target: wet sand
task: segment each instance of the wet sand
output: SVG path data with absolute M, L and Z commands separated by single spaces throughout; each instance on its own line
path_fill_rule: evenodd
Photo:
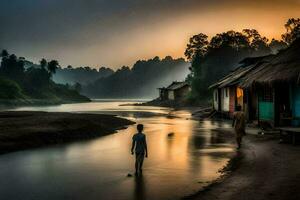
M 48 145 L 68 142 L 77 140 L 93 138 L 114 133 L 118 130 L 125 128 L 129 125 L 134 124 L 132 121 L 111 115 L 95 114 L 81 114 L 57 112 L 44 112 L 22 111 L 12 111 L 8 112 L 0 112 L 0 154 L 20 150 Z
M 300 160 L 299 158 L 300 146 L 294 146 L 290 144 L 278 144 L 278 138 L 273 136 L 261 136 L 250 134 L 245 137 L 243 143 L 243 147 L 241 151 L 237 152 L 237 156 L 231 166 L 228 167 L 233 171 L 227 174 L 203 190 L 192 196 L 187 197 L 184 199 L 219 200 L 254 200 L 264 200 L 268 199 L 277 200 L 293 200 L 300 199 Z

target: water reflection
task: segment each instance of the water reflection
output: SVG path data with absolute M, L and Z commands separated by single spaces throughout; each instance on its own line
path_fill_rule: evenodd
M 144 180 L 144 176 L 142 174 L 138 176 L 135 176 L 134 181 L 135 182 L 134 189 L 134 200 L 147 200 L 145 184 Z
M 134 157 L 130 155 L 131 139 L 136 132 L 136 127 L 132 126 L 115 134 L 88 141 L 19 152 L 0 157 L 0 185 L 5 185 L 5 189 L 0 189 L 0 196 L 7 195 L 13 199 L 17 199 L 17 192 L 25 199 L 61 199 L 65 196 L 77 197 L 71 199 L 81 199 L 83 190 L 78 188 L 79 186 L 87 191 L 82 199 L 119 199 L 134 199 L 138 200 L 145 199 L 170 199 L 179 198 L 200 189 L 199 181 L 204 182 L 213 180 L 219 176 L 218 171 L 228 160 L 230 154 L 233 150 L 233 146 L 217 130 L 221 128 L 230 128 L 229 124 L 221 122 L 201 121 L 190 120 L 190 111 L 175 111 L 170 109 L 156 107 L 118 106 L 121 102 L 93 102 L 88 104 L 74 104 L 44 107 L 29 107 L 21 108 L 17 110 L 34 110 L 79 112 L 108 113 L 127 117 L 145 125 L 145 133 L 147 137 L 149 156 L 144 162 L 143 176 L 127 178 L 127 173 L 134 173 Z M 35 195 L 25 191 L 36 191 Z

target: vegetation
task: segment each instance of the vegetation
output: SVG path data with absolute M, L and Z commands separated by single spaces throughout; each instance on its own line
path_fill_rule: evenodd
M 116 71 L 103 67 L 98 70 L 87 67 L 73 68 L 71 65 L 66 68 L 61 68 L 56 60 L 49 61 L 42 59 L 39 64 L 35 64 L 22 57 L 17 58 L 14 54 L 10 55 L 5 49 L 1 53 L 2 60 L 0 68 L 0 97 L 2 101 L 10 100 L 26 101 L 35 99 L 39 101 L 60 102 L 85 101 L 89 99 L 78 94 L 80 92 L 94 98 L 149 98 L 158 97 L 157 88 L 166 86 L 175 81 L 181 81 L 185 79 L 191 84 L 192 88 L 189 98 L 193 103 L 201 102 L 208 100 L 211 96 L 208 86 L 225 75 L 239 65 L 239 62 L 246 57 L 252 57 L 278 53 L 282 49 L 288 46 L 300 37 L 300 19 L 291 18 L 285 23 L 286 33 L 282 34 L 282 40 L 269 40 L 254 29 L 245 29 L 241 32 L 229 31 L 217 34 L 211 38 L 203 33 L 200 33 L 191 37 L 187 46 L 185 53 L 186 57 L 191 64 L 189 69 L 188 64 L 184 59 L 174 59 L 168 56 L 163 59 L 157 57 L 147 60 L 140 60 L 135 63 L 132 68 L 124 66 Z
M 13 54 L 10 55 L 6 50 L 3 50 L 1 54 L 2 59 L 0 67 L 0 96 L 1 104 L 40 103 L 61 103 L 66 102 L 89 101 L 89 99 L 81 95 L 74 89 L 67 87 L 69 86 L 54 83 L 51 78 L 56 72 L 59 66 L 58 61 L 54 60 L 48 62 L 44 59 L 40 60 L 40 65 L 28 65 L 29 62 L 22 57 L 17 58 L 17 56 Z M 76 87 L 79 88 L 78 84 Z
M 56 70 L 56 74 L 53 76 L 53 80 L 58 83 L 65 84 L 69 84 L 73 85 L 77 83 L 79 83 L 82 85 L 86 85 L 101 78 L 106 77 L 114 73 L 112 69 L 104 67 L 99 68 L 99 70 L 93 69 L 89 67 L 84 67 L 74 68 L 70 65 L 66 68 L 60 68 L 60 67 Z
M 239 62 L 246 57 L 251 57 L 267 55 L 272 53 L 274 54 L 291 44 L 297 38 L 300 36 L 300 19 L 295 19 L 293 18 L 288 20 L 285 25 L 287 32 L 282 35 L 282 40 L 280 41 L 272 39 L 270 43 L 267 38 L 260 35 L 258 31 L 254 29 L 244 29 L 242 32 L 230 31 L 218 34 L 213 37 L 209 40 L 207 35 L 201 33 L 193 36 L 190 39 L 185 52 L 185 55 L 191 63 L 191 72 L 187 79 L 190 83 L 192 87 L 190 98 L 193 102 L 202 101 L 211 97 L 210 92 L 207 88 L 211 84 L 225 75 L 239 65 Z
M 158 93 L 157 88 L 164 87 L 177 80 L 178 81 L 184 80 L 189 73 L 188 64 L 184 59 L 174 59 L 168 56 L 163 59 L 156 57 L 152 59 L 146 60 L 141 60 L 136 62 L 131 69 L 126 66 L 124 66 L 111 75 L 107 77 L 98 79 L 98 80 L 86 86 L 83 86 L 82 92 L 87 95 L 92 97 L 99 98 L 149 98 L 158 97 Z

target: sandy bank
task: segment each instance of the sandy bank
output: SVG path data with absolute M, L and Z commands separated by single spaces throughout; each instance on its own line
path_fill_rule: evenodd
M 89 114 L 61 113 L 35 112 L 27 111 L 29 112 L 0 112 L 0 153 L 5 153 L 13 151 L 53 144 L 62 143 L 76 140 L 93 138 L 113 133 L 117 130 L 125 128 L 129 125 L 134 124 L 134 122 L 111 115 Z
M 185 199 L 218 200 L 265 200 L 269 199 L 276 200 L 292 200 L 300 199 L 300 160 L 299 158 L 300 146 L 293 146 L 289 144 L 278 144 L 278 138 L 273 136 L 268 136 L 248 135 L 244 140 L 243 149 L 238 154 L 239 159 L 237 163 L 233 164 L 238 166 L 236 169 L 220 181 L 213 184 L 209 187 L 195 195 L 194 195 Z

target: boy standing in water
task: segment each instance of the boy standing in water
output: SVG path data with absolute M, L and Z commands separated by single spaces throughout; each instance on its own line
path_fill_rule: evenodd
M 245 115 L 243 111 L 241 111 L 241 107 L 239 104 L 236 108 L 236 112 L 234 113 L 232 126 L 234 127 L 236 136 L 237 145 L 238 145 L 237 149 L 240 149 L 241 147 L 242 138 L 245 134 L 245 123 L 246 125 Z
M 146 138 L 145 134 L 142 133 L 143 129 L 144 128 L 142 124 L 138 124 L 137 127 L 138 133 L 135 134 L 132 139 L 132 143 L 131 154 L 133 155 L 135 151 L 136 158 L 135 167 L 135 175 L 138 175 L 138 172 L 142 173 L 142 167 L 144 159 L 144 157 L 148 157 L 147 145 Z

